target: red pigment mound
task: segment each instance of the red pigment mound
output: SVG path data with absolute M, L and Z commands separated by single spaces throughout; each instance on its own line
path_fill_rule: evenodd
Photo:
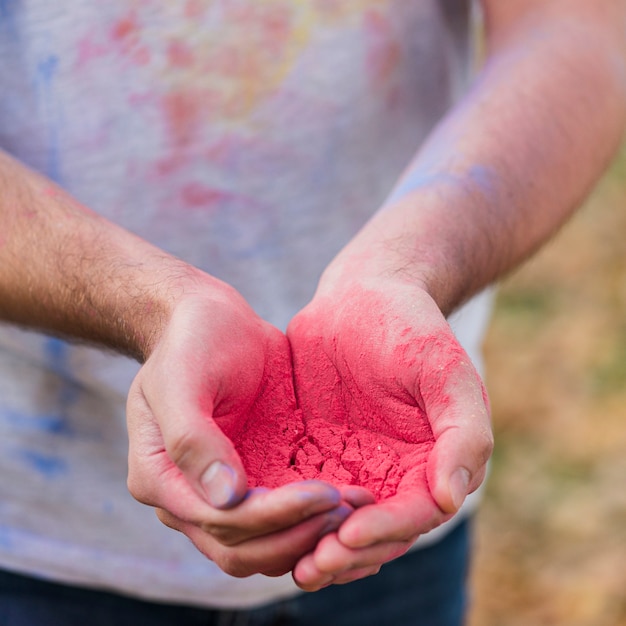
M 399 486 L 424 490 L 426 483 L 425 468 L 434 440 L 427 418 L 421 409 L 397 398 L 378 395 L 370 390 L 358 392 L 343 381 L 343 388 L 329 387 L 319 375 L 305 378 L 311 383 L 298 386 L 305 403 L 302 410 L 296 406 L 289 357 L 287 353 L 276 357 L 270 371 L 286 373 L 281 380 L 267 380 L 246 419 L 226 433 L 233 441 L 244 465 L 251 486 L 276 487 L 299 480 L 320 479 L 335 485 L 358 485 L 368 488 L 378 500 L 394 496 Z
M 354 430 L 318 419 L 308 421 L 305 426 L 302 420 L 302 411 L 295 409 L 289 418 L 285 420 L 284 409 L 273 411 L 270 419 L 257 413 L 253 424 L 248 425 L 234 442 L 241 457 L 248 476 L 250 486 L 276 487 L 299 480 L 320 479 L 335 485 L 358 485 L 368 488 L 378 500 L 393 496 L 402 481 L 404 487 L 425 488 L 425 463 L 434 443 L 432 435 L 422 442 L 415 444 L 363 429 Z

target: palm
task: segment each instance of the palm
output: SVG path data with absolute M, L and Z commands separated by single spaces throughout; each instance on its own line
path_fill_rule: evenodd
M 454 341 L 442 351 L 444 324 L 433 324 L 419 314 L 408 315 L 403 298 L 385 299 L 376 291 L 355 290 L 344 295 L 344 301 L 332 304 L 318 299 L 293 320 L 288 333 L 292 346 L 298 403 L 303 408 L 307 436 L 301 440 L 295 456 L 295 464 L 307 476 L 362 485 L 371 490 L 378 499 L 385 499 L 403 490 L 426 490 L 426 464 L 436 439 L 425 408 L 445 404 L 446 398 L 442 391 L 447 361 L 452 362 L 462 356 Z M 439 349 L 439 366 L 432 363 L 435 343 Z

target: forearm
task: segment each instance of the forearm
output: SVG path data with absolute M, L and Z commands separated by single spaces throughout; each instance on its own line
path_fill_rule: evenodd
M 87 209 L 62 190 L 6 155 L 0 152 L 0 233 L 0 319 L 76 340 L 99 344 L 143 360 L 168 319 L 173 305 L 183 292 L 193 290 L 196 284 L 209 278 Z
M 613 5 L 613 15 L 603 15 L 600 4 L 580 2 L 543 2 L 514 22 L 508 22 L 505 15 L 490 15 L 488 59 L 471 92 L 438 126 L 413 161 L 386 204 L 347 247 L 330 270 L 331 278 L 357 264 L 365 274 L 390 275 L 425 286 L 445 313 L 519 263 L 551 235 L 583 200 L 619 146 L 626 107 L 621 24 L 614 23 L 625 11 Z

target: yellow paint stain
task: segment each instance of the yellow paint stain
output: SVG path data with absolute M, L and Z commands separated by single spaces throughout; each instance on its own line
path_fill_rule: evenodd
M 148 0 L 129 0 L 126 13 L 120 17 L 113 30 L 124 45 L 117 47 L 141 70 L 155 73 L 157 81 L 169 102 L 186 102 L 191 98 L 200 98 L 205 117 L 236 121 L 248 117 L 251 111 L 275 92 L 293 70 L 302 54 L 320 28 L 337 28 L 359 25 L 369 10 L 386 8 L 390 0 L 189 0 L 179 3 L 157 3 Z M 135 45 L 129 47 L 127 42 L 131 34 Z M 179 111 L 180 107 L 169 106 L 169 110 Z M 387 70 L 384 60 L 380 71 Z M 137 57 L 137 48 L 145 51 Z M 183 134 L 188 137 L 192 131 L 186 130 Z

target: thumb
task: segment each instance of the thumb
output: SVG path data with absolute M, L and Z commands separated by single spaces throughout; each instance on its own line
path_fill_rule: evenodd
M 199 415 L 193 416 L 188 413 L 184 418 L 176 420 L 170 418 L 162 429 L 165 447 L 169 457 L 199 494 L 204 499 L 213 507 L 221 509 L 229 508 L 239 503 L 247 494 L 247 480 L 245 470 L 233 444 L 210 417 Z
M 445 405 L 434 408 L 430 417 L 435 443 L 428 460 L 427 469 L 428 484 L 432 495 L 440 508 L 446 513 L 454 513 L 459 510 L 467 495 L 477 489 L 485 478 L 487 465 L 494 446 L 487 395 L 477 374 L 468 376 L 469 365 L 465 363 L 461 365 L 465 372 L 460 376 L 451 376 L 444 391 Z
M 187 372 L 177 372 L 177 376 L 163 376 L 151 369 L 149 361 L 138 374 L 129 393 L 127 411 L 129 438 L 129 478 L 133 486 L 132 493 L 140 501 L 172 511 L 176 509 L 174 500 L 181 495 L 181 477 L 194 494 L 214 507 L 222 509 L 234 506 L 244 498 L 247 492 L 247 477 L 240 458 L 233 444 L 212 417 L 213 402 L 206 388 L 198 401 L 198 390 L 203 386 L 195 384 L 193 374 L 186 376 Z
M 476 490 L 484 480 L 486 474 L 487 462 L 490 456 L 493 445 L 493 441 L 490 431 L 483 431 L 475 429 L 465 430 L 461 427 L 449 429 L 438 438 L 430 455 L 427 468 L 427 476 L 430 491 L 438 506 L 446 513 L 456 513 L 462 505 L 467 495 Z

